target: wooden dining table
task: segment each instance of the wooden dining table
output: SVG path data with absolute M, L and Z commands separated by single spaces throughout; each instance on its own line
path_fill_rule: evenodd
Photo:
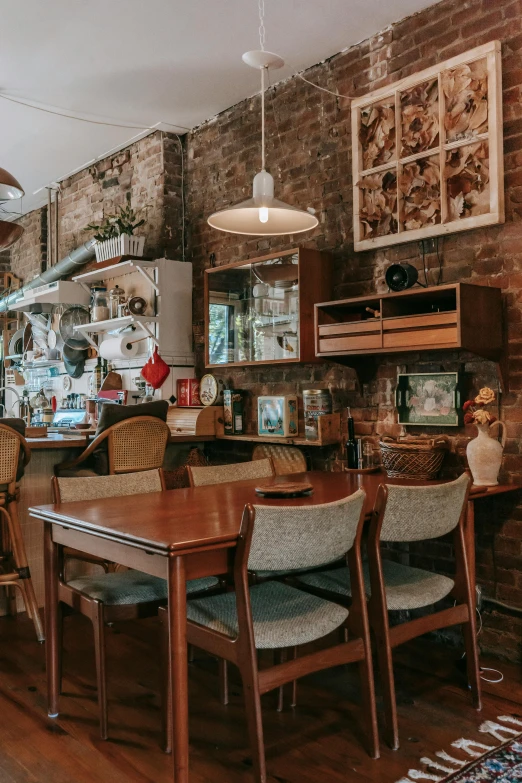
M 231 552 L 236 545 L 244 504 L 287 506 L 292 505 L 306 506 L 334 501 L 347 496 L 362 488 L 366 493 L 366 513 L 370 514 L 380 483 L 426 483 L 389 480 L 383 472 L 365 474 L 310 472 L 263 479 L 262 484 L 306 480 L 314 486 L 312 495 L 287 499 L 262 498 L 254 491 L 260 480 L 253 480 L 125 497 L 117 497 L 39 506 L 30 509 L 31 516 L 44 522 L 46 651 L 49 717 L 57 717 L 59 713 L 59 656 L 58 607 L 60 547 L 68 547 L 166 579 L 168 583 L 168 614 L 170 645 L 170 667 L 174 695 L 172 702 L 173 752 L 173 780 L 177 783 L 189 783 L 188 682 L 186 628 L 186 580 L 228 572 Z M 503 485 L 486 489 L 475 489 L 470 496 L 467 518 L 468 559 L 474 576 L 474 505 L 478 499 L 519 489 L 518 485 Z

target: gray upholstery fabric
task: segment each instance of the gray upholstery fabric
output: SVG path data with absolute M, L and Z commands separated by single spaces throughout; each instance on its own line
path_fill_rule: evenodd
M 250 592 L 256 649 L 276 649 L 303 644 L 321 638 L 342 625 L 348 615 L 348 609 L 316 597 L 279 582 L 268 582 L 251 587 Z M 223 593 L 211 597 L 195 599 L 188 602 L 187 613 L 189 620 L 217 631 L 233 638 L 238 635 L 238 625 L 235 593 Z
M 360 490 L 348 497 L 331 503 L 309 506 L 255 506 L 256 515 L 248 564 L 249 571 L 274 571 L 312 568 L 333 562 L 343 556 L 352 547 L 366 494 Z
M 438 485 L 426 486 L 412 486 L 388 485 L 388 498 L 381 531 L 381 541 L 406 542 L 424 540 L 443 536 L 455 528 L 459 520 L 465 495 L 470 479 L 467 475 L 463 474 L 455 481 Z
M 191 466 L 191 471 L 193 483 L 196 487 L 232 482 L 251 479 L 260 479 L 270 477 L 274 475 L 273 467 L 270 459 L 266 458 L 255 461 L 231 464 L 212 466 Z
M 448 577 L 386 560 L 382 560 L 383 574 L 386 588 L 387 606 L 388 610 L 407 610 L 419 608 L 435 603 L 449 594 L 454 587 L 454 581 Z M 333 592 L 351 598 L 350 573 L 347 567 L 317 573 L 305 574 L 298 577 L 300 583 L 313 587 Z M 364 578 L 367 595 L 371 594 L 368 563 L 363 563 Z
M 277 570 L 273 571 L 265 570 L 258 570 L 254 572 L 258 578 L 262 579 L 269 578 L 274 578 L 288 576 L 295 576 L 306 572 L 310 570 L 309 567 L 305 569 L 287 570 Z M 346 563 L 346 558 L 345 557 L 321 565 L 325 568 L 327 568 L 335 564 L 341 565 Z M 315 566 L 320 568 L 322 566 Z
M 69 582 L 68 586 L 86 595 L 107 605 L 129 605 L 150 602 L 158 600 L 166 600 L 168 593 L 166 580 L 133 570 L 78 577 Z M 219 581 L 215 576 L 192 580 L 187 582 L 187 594 L 219 586 Z
M 158 492 L 162 489 L 160 476 L 158 470 L 153 470 L 133 473 L 103 476 L 86 476 L 74 478 L 57 478 L 61 498 L 61 502 L 81 501 L 86 500 Z

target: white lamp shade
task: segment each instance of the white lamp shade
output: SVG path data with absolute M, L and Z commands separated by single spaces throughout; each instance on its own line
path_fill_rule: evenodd
M 6 201 L 20 198 L 25 194 L 21 186 L 15 178 L 8 172 L 4 169 L 0 168 L 0 201 Z
M 247 235 L 270 236 L 300 233 L 311 230 L 317 226 L 319 221 L 316 217 L 308 212 L 300 210 L 276 199 L 265 205 L 268 209 L 268 220 L 261 222 L 260 217 L 260 204 L 253 198 L 226 209 L 212 214 L 208 219 L 208 223 L 213 227 L 219 230 L 231 233 Z

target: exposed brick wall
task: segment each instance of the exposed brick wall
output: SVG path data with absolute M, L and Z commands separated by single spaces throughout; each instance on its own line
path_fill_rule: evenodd
M 347 95 L 360 95 L 491 40 L 502 40 L 506 187 L 506 224 L 445 237 L 442 250 L 444 282 L 464 280 L 503 288 L 508 322 L 510 394 L 503 394 L 501 414 L 507 424 L 508 438 L 502 476 L 507 480 L 522 481 L 522 407 L 522 25 L 522 2 L 518 0 L 445 0 L 310 69 L 306 75 L 312 82 Z M 333 252 L 335 260 L 335 298 L 386 290 L 383 275 L 388 264 L 405 259 L 421 268 L 417 244 L 361 253 L 353 252 L 350 102 L 318 91 L 295 77 L 271 89 L 267 102 L 267 166 L 276 180 L 276 196 L 302 208 L 314 206 L 321 222 L 301 243 Z M 294 246 L 290 237 L 263 239 L 222 234 L 206 225 L 206 217 L 217 209 L 249 197 L 253 177 L 260 167 L 260 99 L 255 97 L 238 104 L 190 133 L 187 140 L 187 175 L 188 247 L 195 274 L 195 318 L 198 326 L 203 318 L 202 280 L 212 252 L 218 265 Z M 299 392 L 311 382 L 325 382 L 335 390 L 336 405 L 352 404 L 359 434 L 396 433 L 397 427 L 392 392 L 398 370 L 408 371 L 465 369 L 471 376 L 473 386 L 496 385 L 495 366 L 470 355 L 436 352 L 389 357 L 380 364 L 375 381 L 359 390 L 353 371 L 339 365 L 299 366 L 227 371 L 222 376 L 235 387 L 247 389 L 253 394 Z M 522 607 L 522 511 L 513 500 L 490 501 L 479 509 L 477 522 L 478 578 L 488 594 Z M 522 656 L 522 620 L 502 614 L 485 613 L 482 647 L 514 659 Z M 412 562 L 451 570 L 452 548 L 444 542 L 431 547 L 417 546 L 410 555 Z M 474 428 L 467 428 L 454 437 L 454 449 L 461 453 Z M 427 260 L 434 269 L 438 260 L 432 254 Z M 199 343 L 199 366 L 204 365 Z
M 177 258 L 181 256 L 181 151 L 177 138 L 159 131 L 75 174 L 61 183 L 59 259 L 89 239 L 92 234 L 83 230 L 89 223 L 100 223 L 106 215 L 111 214 L 129 201 L 147 222 L 143 229 L 147 236 L 145 254 L 149 256 Z M 40 271 L 42 262 L 46 257 L 46 223 L 47 206 L 23 216 L 20 221 L 26 229 L 20 241 L 12 247 L 11 258 L 12 271 L 27 281 Z

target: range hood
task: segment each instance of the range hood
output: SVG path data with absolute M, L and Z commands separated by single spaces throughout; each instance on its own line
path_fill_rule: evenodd
M 40 313 L 50 313 L 54 306 L 61 304 L 70 304 L 89 305 L 90 293 L 84 289 L 80 284 L 69 281 L 60 280 L 46 284 L 24 291 L 23 297 L 10 306 L 10 310 L 23 312 Z

